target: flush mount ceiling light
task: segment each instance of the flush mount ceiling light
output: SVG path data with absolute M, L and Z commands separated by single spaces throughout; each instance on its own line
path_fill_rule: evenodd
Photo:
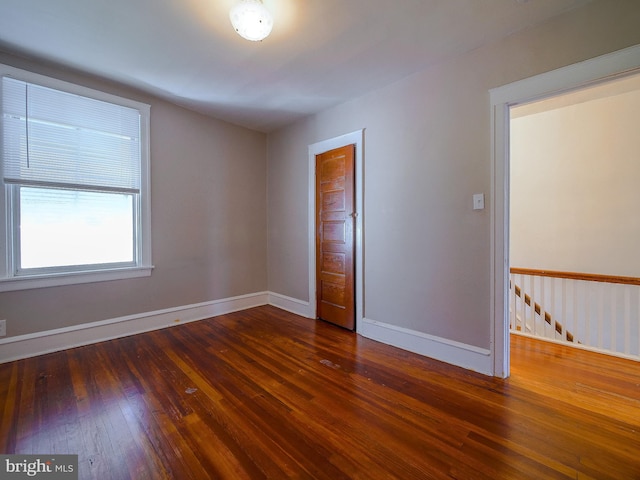
M 273 20 L 268 10 L 266 9 L 261 0 L 240 0 L 230 11 L 230 19 L 233 27 L 239 35 L 248 40 L 253 41 L 261 41 L 269 35 L 272 29 L 273 24 Z

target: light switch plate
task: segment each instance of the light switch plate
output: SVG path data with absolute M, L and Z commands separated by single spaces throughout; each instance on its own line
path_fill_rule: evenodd
M 474 194 L 473 197 L 473 209 L 476 210 L 480 210 L 484 209 L 485 205 L 484 204 L 484 194 L 480 193 L 481 194 Z
M 0 337 L 5 336 L 6 336 L 6 320 L 0 320 Z

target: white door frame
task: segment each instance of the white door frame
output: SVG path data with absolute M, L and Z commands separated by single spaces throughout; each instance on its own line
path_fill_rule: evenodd
M 492 180 L 491 191 L 492 204 L 491 219 L 491 278 L 491 316 L 493 323 L 491 348 L 493 359 L 494 376 L 505 378 L 510 375 L 509 348 L 509 313 L 508 308 L 509 252 L 509 110 L 511 106 L 545 98 L 600 82 L 640 72 L 640 44 L 615 52 L 539 75 L 490 90 L 491 110 L 491 149 L 492 163 L 491 176 Z
M 308 146 L 309 168 L 308 232 L 309 244 L 308 248 L 309 264 L 309 318 L 317 318 L 316 289 L 316 245 L 315 241 L 316 233 L 316 178 L 315 174 L 316 162 L 316 155 L 348 145 L 355 144 L 355 189 L 354 193 L 356 213 L 355 224 L 355 301 L 356 305 L 355 312 L 356 333 L 360 329 L 364 315 L 364 299 L 363 278 L 364 274 L 363 255 L 363 162 L 364 128 L 344 135 L 312 144 Z

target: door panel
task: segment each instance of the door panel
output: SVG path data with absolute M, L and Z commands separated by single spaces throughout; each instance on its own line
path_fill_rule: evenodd
M 316 240 L 317 314 L 319 318 L 351 330 L 355 329 L 354 256 L 354 160 L 355 145 L 349 145 L 316 156 Z

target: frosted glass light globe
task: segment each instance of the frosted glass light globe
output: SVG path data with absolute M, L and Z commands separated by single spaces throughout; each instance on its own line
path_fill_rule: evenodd
M 269 35 L 273 26 L 273 20 L 270 13 L 264 6 L 260 0 L 240 0 L 230 11 L 230 19 L 233 26 L 237 33 L 244 38 L 251 41 L 261 41 Z

